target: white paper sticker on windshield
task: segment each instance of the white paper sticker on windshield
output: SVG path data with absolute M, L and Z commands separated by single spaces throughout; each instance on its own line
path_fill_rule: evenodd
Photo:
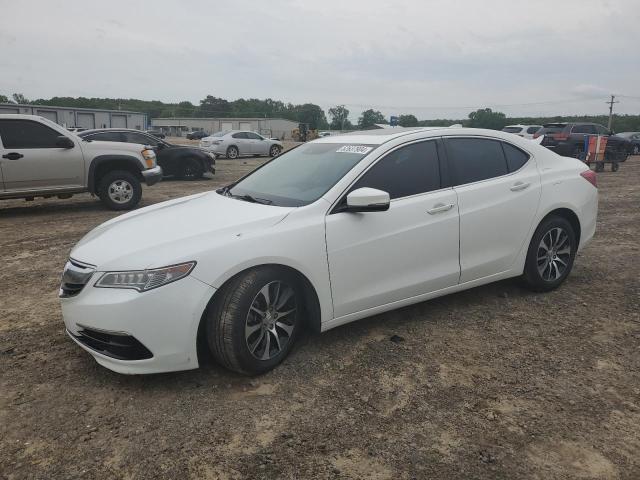
M 335 152 L 340 153 L 353 153 L 362 154 L 362 155 L 366 154 L 372 150 L 372 147 L 365 146 L 351 145 L 346 145 L 341 147 Z

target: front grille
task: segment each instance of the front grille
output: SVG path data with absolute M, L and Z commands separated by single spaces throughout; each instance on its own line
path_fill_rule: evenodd
M 60 289 L 59 292 L 59 297 L 64 298 L 72 297 L 80 293 L 80 292 L 89 281 L 95 270 L 95 266 L 70 259 L 65 265 L 62 276 Z
M 81 327 L 76 334 L 72 334 L 79 342 L 93 350 L 107 356 L 121 360 L 140 360 L 152 358 L 153 354 L 140 342 L 134 337 L 125 333 L 114 332 L 110 332 Z

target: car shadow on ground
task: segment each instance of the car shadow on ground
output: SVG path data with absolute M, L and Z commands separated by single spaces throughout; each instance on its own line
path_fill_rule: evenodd
M 208 388 L 252 388 L 264 382 L 272 382 L 273 378 L 285 374 L 281 370 L 287 369 L 290 375 L 295 365 L 315 363 L 315 359 L 322 358 L 324 362 L 329 358 L 338 365 L 343 364 L 358 346 L 367 342 L 373 331 L 389 343 L 403 341 L 409 336 L 407 332 L 419 324 L 430 324 L 431 328 L 436 328 L 443 318 L 443 312 L 454 312 L 454 320 L 460 327 L 481 321 L 476 317 L 465 316 L 461 309 L 474 308 L 493 302 L 507 302 L 511 299 L 520 299 L 539 295 L 520 286 L 518 279 L 509 279 L 426 301 L 343 325 L 324 333 L 311 332 L 308 328 L 301 332 L 292 351 L 280 366 L 265 374 L 251 377 L 231 372 L 215 362 L 209 355 L 201 356 L 200 369 L 144 375 L 121 375 L 100 366 L 85 352 L 79 352 L 86 356 L 87 374 L 91 376 L 98 375 L 98 383 L 112 383 L 129 390 L 160 391 L 178 391 L 203 387 Z

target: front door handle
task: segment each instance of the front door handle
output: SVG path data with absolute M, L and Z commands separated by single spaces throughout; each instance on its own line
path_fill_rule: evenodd
M 12 152 L 2 156 L 2 158 L 8 159 L 11 160 L 17 160 L 24 157 L 25 156 L 17 152 Z
M 438 204 L 437 204 L 431 209 L 427 211 L 431 215 L 447 211 L 453 208 L 454 204 L 446 204 L 440 203 Z
M 520 191 L 525 189 L 529 187 L 530 185 L 530 183 L 520 182 L 521 181 L 517 182 L 509 189 L 512 191 Z

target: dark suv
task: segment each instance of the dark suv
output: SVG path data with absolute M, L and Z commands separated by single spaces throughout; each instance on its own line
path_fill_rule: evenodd
M 584 159 L 585 153 L 585 138 L 590 135 L 602 135 L 608 137 L 605 153 L 605 162 L 622 162 L 626 160 L 627 155 L 631 154 L 632 147 L 630 142 L 624 138 L 615 136 L 613 132 L 601 125 L 593 123 L 576 123 L 548 123 L 535 133 L 534 139 L 544 135 L 541 145 L 546 147 L 560 155 Z
M 190 180 L 201 178 L 205 172 L 215 173 L 215 155 L 197 147 L 171 144 L 145 132 L 129 129 L 93 129 L 81 132 L 77 135 L 86 140 L 92 140 L 133 143 L 151 146 L 156 153 L 158 165 L 162 167 L 164 174 Z

